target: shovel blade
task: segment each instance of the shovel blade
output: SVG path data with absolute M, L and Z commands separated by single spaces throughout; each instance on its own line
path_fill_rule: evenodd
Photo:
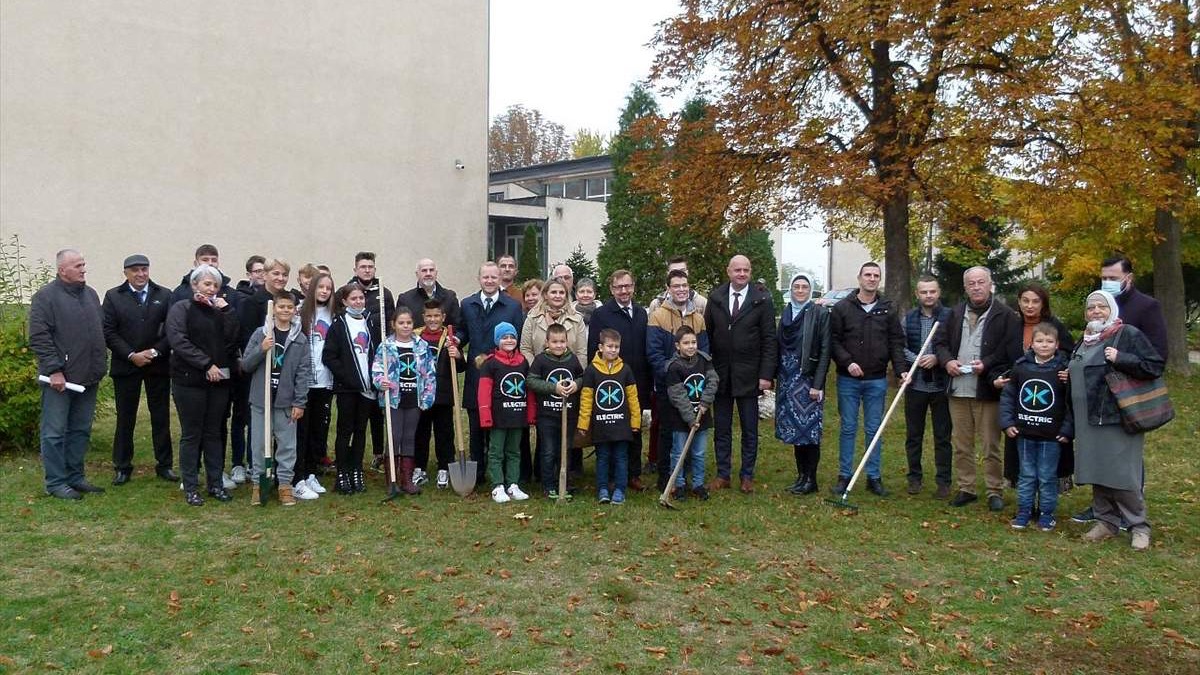
M 385 498 L 381 500 L 381 503 L 385 503 L 396 499 L 402 494 L 398 486 L 395 482 L 392 482 L 389 487 L 388 495 Z
M 266 458 L 264 462 L 264 469 L 259 478 L 259 501 L 262 506 L 267 503 L 270 492 L 274 489 L 275 473 L 275 463 L 273 458 Z
M 477 473 L 477 462 L 472 460 L 460 462 L 453 462 L 448 466 L 449 475 L 452 487 L 460 496 L 465 497 L 472 493 L 475 489 Z

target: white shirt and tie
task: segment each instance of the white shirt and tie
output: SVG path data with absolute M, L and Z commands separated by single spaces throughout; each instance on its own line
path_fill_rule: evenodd
M 744 286 L 740 289 L 735 289 L 731 283 L 730 286 L 729 298 L 730 316 L 731 319 L 735 318 L 740 312 L 743 304 L 748 294 L 748 285 Z

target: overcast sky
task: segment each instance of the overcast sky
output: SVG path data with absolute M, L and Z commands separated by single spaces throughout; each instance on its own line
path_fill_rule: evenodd
M 646 79 L 655 52 L 648 46 L 655 34 L 657 24 L 678 12 L 678 0 L 612 0 L 600 3 L 557 0 L 491 0 L 489 116 L 494 117 L 515 103 L 541 111 L 546 118 L 563 125 L 570 135 L 583 128 L 612 134 L 618 127 L 618 117 L 633 84 Z M 790 232 L 785 234 L 783 260 L 811 269 L 824 280 L 826 261 L 822 246 L 823 236 L 813 232 Z M 682 103 L 659 98 L 659 106 L 666 112 L 674 112 Z

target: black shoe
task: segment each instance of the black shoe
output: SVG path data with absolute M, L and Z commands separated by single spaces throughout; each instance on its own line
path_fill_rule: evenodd
M 908 494 L 913 495 L 919 494 L 923 488 L 923 481 L 918 478 L 909 478 L 907 490 Z
M 797 495 L 801 494 L 801 486 L 805 483 L 807 476 L 803 475 L 797 477 L 794 483 L 787 487 L 785 491 L 791 494 Z
M 353 491 L 357 493 L 362 493 L 366 491 L 365 480 L 365 474 L 361 469 L 355 471 L 352 477 Z
M 227 502 L 232 501 L 233 497 L 228 492 L 222 488 L 210 488 L 207 493 L 215 499 L 221 502 Z
M 687 499 L 687 490 L 684 488 L 677 487 L 672 490 L 672 499 L 676 501 L 683 501 Z
M 188 505 L 196 507 L 204 505 L 204 500 L 197 491 L 185 492 L 185 500 Z
M 99 494 L 105 492 L 105 489 L 91 484 L 84 480 L 77 484 L 70 486 L 75 490 L 81 493 L 94 493 Z
M 978 500 L 977 495 L 963 491 L 959 491 L 954 498 L 950 500 L 949 504 L 954 507 L 963 507 Z
M 988 497 L 988 507 L 991 512 L 1001 512 L 1004 508 L 1004 502 L 1001 496 L 997 495 L 992 495 Z
M 1071 519 L 1074 522 L 1083 524 L 1095 521 L 1095 517 L 1093 509 L 1089 506 L 1084 510 L 1079 513 L 1072 516 Z
M 83 495 L 72 487 L 63 485 L 46 491 L 48 495 L 61 499 L 68 500 L 79 500 L 83 499 Z
M 867 485 L 868 491 L 881 497 L 888 496 L 890 493 L 884 486 L 881 478 L 868 478 Z
M 800 486 L 800 492 L 797 494 L 804 495 L 814 493 L 818 491 L 818 485 L 816 479 L 815 474 L 810 474 L 806 477 L 806 481 Z
M 832 494 L 839 497 L 844 494 L 850 482 L 850 478 L 846 476 L 839 476 L 836 483 L 831 489 Z
M 708 500 L 710 496 L 709 492 L 705 486 L 701 485 L 692 489 L 692 495 L 696 498 L 700 500 L 704 501 Z
M 156 475 L 159 479 L 170 482 L 177 482 L 180 480 L 179 475 L 170 468 L 156 469 Z
M 112 485 L 117 486 L 126 484 L 131 479 L 131 472 L 126 470 L 117 470 L 112 481 Z
M 950 494 L 950 489 L 949 485 L 945 485 L 939 484 L 936 489 L 935 494 L 935 499 L 945 499 L 949 498 Z

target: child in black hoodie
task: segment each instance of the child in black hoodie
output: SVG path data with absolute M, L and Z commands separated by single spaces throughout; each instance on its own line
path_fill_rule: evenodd
M 578 357 L 569 350 L 567 329 L 561 324 L 551 324 L 547 329 L 546 349 L 534 359 L 530 369 L 528 385 L 537 396 L 538 402 L 537 431 L 537 455 L 540 481 L 545 495 L 553 500 L 558 498 L 558 473 L 560 468 L 562 437 L 561 411 L 565 404 L 568 410 L 567 439 L 574 438 L 574 431 L 578 417 L 578 381 L 584 373 Z
M 1073 435 L 1072 413 L 1066 383 L 1059 380 L 1058 373 L 1068 368 L 1066 354 L 1058 351 L 1058 330 L 1053 324 L 1043 322 L 1033 328 L 1031 350 L 1016 361 L 1009 380 L 1002 391 L 999 409 L 999 424 L 1008 437 L 1017 439 L 1020 470 L 1017 486 L 1018 512 L 1011 524 L 1014 529 L 1025 529 L 1031 521 L 1036 490 L 1041 513 L 1038 520 L 1038 527 L 1043 531 L 1052 531 L 1056 524 L 1054 516 L 1058 498 L 1057 468 L 1060 442 L 1067 442 Z

